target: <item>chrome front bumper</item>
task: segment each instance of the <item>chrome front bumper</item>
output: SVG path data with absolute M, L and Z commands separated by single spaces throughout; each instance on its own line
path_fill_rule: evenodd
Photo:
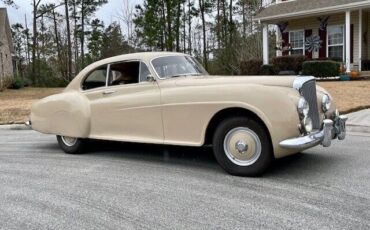
M 338 140 L 344 140 L 346 135 L 346 122 L 348 118 L 342 115 L 335 118 L 334 121 L 326 118 L 323 122 L 323 127 L 321 131 L 314 132 L 304 136 L 296 138 L 284 140 L 285 141 L 280 142 L 280 146 L 284 148 L 293 149 L 305 149 L 321 144 L 325 147 L 329 147 L 331 144 L 331 140 L 338 138 Z

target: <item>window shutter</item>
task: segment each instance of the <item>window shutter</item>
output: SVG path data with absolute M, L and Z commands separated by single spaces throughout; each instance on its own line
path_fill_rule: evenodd
M 312 36 L 312 29 L 308 30 L 305 30 L 305 35 L 304 42 L 305 44 L 306 39 L 311 36 Z M 312 52 L 310 52 L 307 50 L 305 50 L 305 55 L 308 59 L 312 59 Z
M 355 25 L 351 24 L 350 33 L 350 53 L 351 51 L 350 56 L 350 62 L 353 63 L 354 63 L 354 26 Z
M 284 48 L 289 46 L 289 32 L 284 32 L 282 35 L 282 40 L 284 41 L 282 45 L 283 47 Z M 284 51 L 283 50 L 282 55 L 285 56 L 289 55 L 289 51 Z
M 319 58 L 326 58 L 327 56 L 327 33 L 326 29 L 325 31 L 319 29 L 319 34 L 321 42 L 322 41 L 320 50 L 319 51 Z

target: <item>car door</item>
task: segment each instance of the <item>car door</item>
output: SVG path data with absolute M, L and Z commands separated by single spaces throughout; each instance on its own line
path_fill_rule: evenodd
M 90 100 L 91 116 L 91 138 L 114 140 L 138 142 L 151 143 L 163 143 L 163 131 L 161 110 L 160 103 L 160 91 L 157 83 L 147 81 L 145 75 L 151 74 L 145 63 L 137 60 L 116 63 L 112 63 L 107 66 L 106 87 L 94 90 L 85 93 L 86 97 Z M 123 75 L 131 75 L 125 79 Z

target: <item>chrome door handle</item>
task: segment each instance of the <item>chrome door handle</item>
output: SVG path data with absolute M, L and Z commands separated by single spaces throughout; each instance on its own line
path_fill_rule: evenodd
M 106 90 L 108 91 L 103 91 L 103 95 L 107 95 L 115 93 L 115 91 L 111 90 Z

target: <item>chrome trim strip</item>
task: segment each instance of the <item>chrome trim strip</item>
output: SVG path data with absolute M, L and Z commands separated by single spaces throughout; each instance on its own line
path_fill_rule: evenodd
M 108 64 L 107 69 L 106 78 L 106 82 L 105 87 L 108 87 L 109 77 L 111 68 L 111 64 Z
M 293 88 L 300 92 L 301 89 L 304 84 L 305 83 L 312 80 L 315 80 L 315 77 L 311 76 L 300 76 L 296 78 L 293 83 Z

